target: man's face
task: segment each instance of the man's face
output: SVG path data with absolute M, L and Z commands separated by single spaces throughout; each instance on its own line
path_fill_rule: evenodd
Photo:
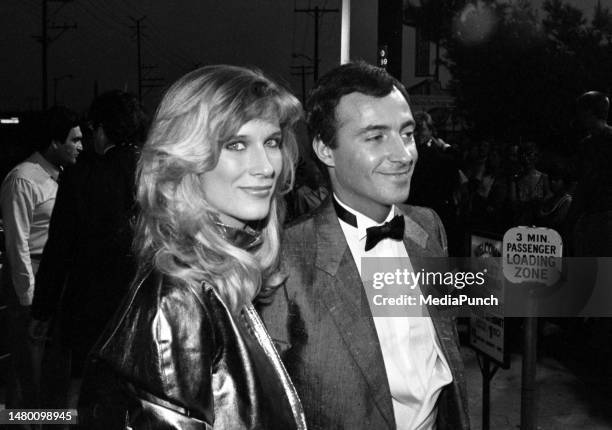
M 100 155 L 104 155 L 105 150 L 108 144 L 108 140 L 101 124 L 92 127 L 92 136 L 93 148 L 96 153 Z
M 80 127 L 76 126 L 70 130 L 65 141 L 56 145 L 56 151 L 60 165 L 65 166 L 75 164 L 78 156 L 82 149 L 82 140 L 83 136 Z
M 420 145 L 423 145 L 430 141 L 433 136 L 432 131 L 427 123 L 428 122 L 423 121 L 423 122 L 417 137 L 418 142 L 416 142 Z
M 414 137 L 414 121 L 409 105 L 399 90 L 395 89 L 385 97 L 374 97 L 355 92 L 342 97 L 336 109 L 337 130 L 336 135 L 337 148 L 329 150 L 330 154 L 328 160 L 321 160 L 328 165 L 334 191 L 344 203 L 373 219 L 377 219 L 386 216 L 391 205 L 404 202 L 408 197 L 411 178 L 417 158 L 417 152 Z

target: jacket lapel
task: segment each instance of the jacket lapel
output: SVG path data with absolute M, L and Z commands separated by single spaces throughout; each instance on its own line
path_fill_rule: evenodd
M 377 406 L 390 428 L 395 428 L 395 424 L 390 391 L 383 359 L 375 326 L 367 303 L 364 299 L 365 292 L 356 266 L 329 198 L 315 219 L 317 248 L 315 265 L 318 269 L 314 284 L 314 294 L 320 295 L 346 345 L 362 374 Z
M 462 357 L 458 347 L 456 330 L 453 318 L 444 315 L 448 311 L 440 311 L 433 305 L 427 307 L 437 335 L 439 346 L 449 365 L 453 379 L 452 385 L 454 389 L 452 393 L 440 397 L 440 401 L 446 397 L 445 410 L 449 410 L 455 417 L 454 423 L 461 423 L 461 428 L 469 428 L 469 419 L 466 415 L 464 402 L 466 398 Z M 404 243 L 412 264 L 414 272 L 423 269 L 431 271 L 448 271 L 448 258 L 439 243 L 434 240 L 429 241 L 429 233 L 410 217 L 410 207 L 402 207 L 401 210 L 404 215 L 406 226 L 404 237 Z M 426 288 L 421 287 L 423 294 L 436 293 L 436 290 L 432 291 L 432 287 Z M 449 392 L 448 388 L 444 391 Z

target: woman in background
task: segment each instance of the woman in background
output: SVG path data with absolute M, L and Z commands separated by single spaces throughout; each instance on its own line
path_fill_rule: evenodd
M 291 188 L 297 148 L 292 128 L 302 113 L 298 99 L 257 71 L 231 66 L 208 66 L 185 75 L 168 90 L 160 104 L 138 166 L 137 195 L 140 211 L 135 244 L 139 259 L 139 274 L 128 297 L 90 356 L 81 392 L 79 420 L 85 428 L 244 429 L 305 429 L 301 404 L 265 329 L 251 304 L 262 289 L 272 290 L 283 281 L 278 269 L 281 196 Z
M 510 184 L 510 200 L 513 206 L 514 220 L 514 225 L 523 225 L 530 226 L 536 222 L 537 213 L 543 201 L 550 196 L 550 191 L 548 175 L 540 171 L 536 168 L 536 164 L 539 158 L 539 150 L 536 143 L 527 141 L 522 143 L 519 147 L 519 153 L 522 170 L 514 175 Z

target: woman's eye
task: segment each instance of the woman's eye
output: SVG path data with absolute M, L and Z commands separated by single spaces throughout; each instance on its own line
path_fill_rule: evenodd
M 274 148 L 277 148 L 281 146 L 281 140 L 279 139 L 273 138 L 275 139 L 268 139 L 265 143 L 266 146 Z
M 224 148 L 228 150 L 237 151 L 241 151 L 247 148 L 243 141 L 236 141 L 234 142 L 230 142 L 225 145 Z

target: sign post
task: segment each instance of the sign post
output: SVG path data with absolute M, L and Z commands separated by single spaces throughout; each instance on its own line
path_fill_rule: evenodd
M 503 304 L 497 309 L 472 309 L 470 317 L 470 344 L 477 352 L 477 358 L 482 377 L 482 430 L 490 430 L 490 383 L 499 368 L 509 368 L 509 358 L 505 346 L 505 338 L 503 308 Z M 491 233 L 474 231 L 470 236 L 470 255 L 473 263 L 478 259 L 480 265 L 485 265 L 487 276 L 487 287 L 495 291 L 497 296 L 504 297 L 503 290 L 503 278 L 500 274 L 502 269 L 500 258 L 502 254 L 502 243 L 501 236 Z
M 524 322 L 524 342 L 522 368 L 521 414 L 520 430 L 535 430 L 537 426 L 537 392 L 536 381 L 537 343 L 537 304 L 532 295 L 539 287 L 554 285 L 561 277 L 562 238 L 555 230 L 542 228 L 516 227 L 507 231 L 503 240 L 503 265 L 504 277 L 510 282 L 514 284 L 514 288 L 524 288 L 527 292 L 527 316 Z

